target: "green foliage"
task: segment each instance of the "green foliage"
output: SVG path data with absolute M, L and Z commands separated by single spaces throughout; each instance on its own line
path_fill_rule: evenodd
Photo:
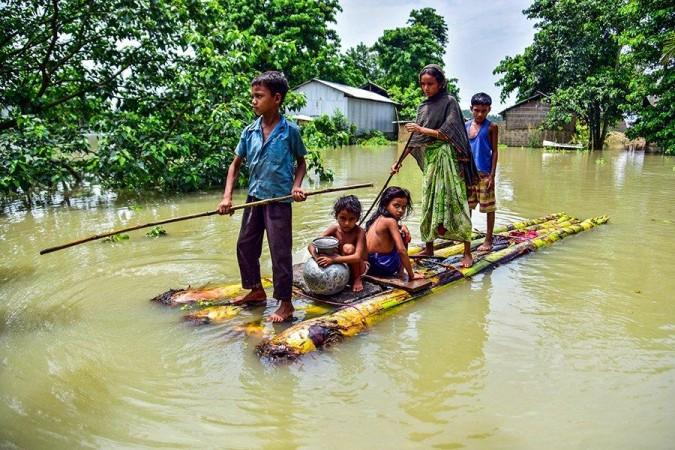
M 386 138 L 383 132 L 376 130 L 372 130 L 371 132 L 365 135 L 358 138 L 358 145 L 366 147 L 373 146 L 379 146 L 388 145 L 392 142 Z
M 448 28 L 444 18 L 437 13 L 434 8 L 427 7 L 419 10 L 412 10 L 408 22 L 412 26 L 416 25 L 425 27 L 430 30 L 435 37 L 441 47 L 445 48 L 448 43 Z
M 342 72 L 343 76 L 334 80 L 352 86 L 361 86 L 368 82 L 382 79 L 384 75 L 384 70 L 377 64 L 377 56 L 374 50 L 361 42 L 355 47 L 348 49 L 342 59 Z
M 377 82 L 387 89 L 392 99 L 402 104 L 400 119 L 411 119 L 415 117 L 417 108 L 423 97 L 418 85 L 418 75 L 421 69 L 428 64 L 435 63 L 443 67 L 443 56 L 447 42 L 447 26 L 443 17 L 437 14 L 433 8 L 425 8 L 411 11 L 407 26 L 384 31 L 382 35 L 372 47 L 377 54 L 378 65 L 383 68 L 384 75 Z M 459 91 L 456 78 L 448 78 L 448 92 L 459 100 Z
M 633 67 L 630 83 L 630 92 L 623 107 L 629 117 L 636 118 L 633 126 L 626 131 L 630 138 L 643 137 L 648 142 L 657 144 L 668 154 L 675 154 L 675 126 L 672 121 L 675 116 L 675 32 L 672 31 L 675 26 L 675 7 L 672 3 L 653 0 L 631 0 L 622 9 L 623 14 L 627 16 L 629 25 L 621 36 L 621 42 L 624 46 L 620 59 L 622 66 Z
M 307 147 L 316 149 L 333 148 L 354 144 L 357 126 L 349 122 L 342 112 L 336 111 L 332 117 L 324 114 L 316 118 L 301 128 L 303 141 Z
M 395 101 L 402 105 L 399 113 L 399 120 L 414 120 L 416 117 L 418 107 L 425 98 L 423 93 L 417 84 L 411 84 L 403 88 L 396 86 L 389 88 L 390 97 Z
M 549 126 L 568 122 L 572 114 L 588 126 L 590 139 L 589 145 L 593 150 L 602 148 L 608 129 L 622 117 L 621 105 L 627 95 L 629 74 L 625 68 L 619 65 L 620 45 L 619 36 L 626 27 L 626 19 L 620 12 L 621 0 L 604 1 L 588 0 L 552 2 L 548 0 L 535 0 L 531 6 L 523 12 L 531 19 L 537 20 L 534 41 L 522 54 L 502 60 L 494 73 L 504 74 L 497 84 L 502 87 L 502 99 L 515 91 L 519 100 L 529 97 L 538 91 L 551 94 L 552 109 L 548 121 Z
M 221 185 L 242 128 L 253 119 L 248 99 L 251 79 L 260 71 L 284 68 L 292 86 L 312 76 L 327 76 L 340 69 L 339 44 L 335 31 L 328 28 L 340 8 L 337 0 L 297 2 L 289 0 L 222 0 L 218 2 L 148 2 L 133 0 L 85 3 L 69 0 L 46 4 L 14 0 L 4 3 L 0 23 L 7 32 L 0 41 L 0 102 L 7 114 L 0 119 L 0 151 L 2 170 L 0 193 L 56 188 L 57 184 L 76 183 L 88 176 L 114 189 L 192 190 Z M 83 133 L 97 133 L 99 148 L 90 150 L 84 143 Z M 290 95 L 288 107 L 298 105 Z
M 321 181 L 332 181 L 334 178 L 334 174 L 333 170 L 325 167 L 321 154 L 321 152 L 317 149 L 308 149 L 306 157 L 308 171 L 315 173 Z
M 129 240 L 129 235 L 121 233 L 119 234 L 115 234 L 102 239 L 101 242 L 104 243 L 118 243 L 127 240 Z
M 152 228 L 145 234 L 147 236 L 145 237 L 155 238 L 167 235 L 167 231 L 162 227 L 160 226 L 156 226 Z
M 537 20 L 534 42 L 521 54 L 503 59 L 494 72 L 503 76 L 497 84 L 502 87 L 502 100 L 515 91 L 519 100 L 525 99 L 538 91 L 551 94 L 552 109 L 547 122 L 547 126 L 555 126 L 569 121 L 573 114 L 587 127 L 589 148 L 594 149 L 602 148 L 609 129 L 625 116 L 637 118 L 635 125 L 628 130 L 629 137 L 642 137 L 663 147 L 665 151 L 675 153 L 675 128 L 672 124 L 672 118 L 675 114 L 675 74 L 672 56 L 672 30 L 675 23 L 675 7 L 671 3 L 654 0 L 611 0 L 602 2 L 595 0 L 562 1 L 536 0 L 525 12 L 529 18 Z

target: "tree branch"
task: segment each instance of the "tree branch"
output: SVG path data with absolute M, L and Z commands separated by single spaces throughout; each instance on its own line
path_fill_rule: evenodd
M 54 9 L 51 22 L 51 30 L 52 32 L 51 41 L 47 50 L 44 58 L 40 66 L 40 70 L 42 79 L 40 88 L 36 95 L 36 98 L 41 97 L 47 89 L 50 83 L 50 73 L 47 66 L 55 47 L 58 37 L 59 24 L 58 20 L 59 16 L 58 0 L 52 0 L 52 4 Z

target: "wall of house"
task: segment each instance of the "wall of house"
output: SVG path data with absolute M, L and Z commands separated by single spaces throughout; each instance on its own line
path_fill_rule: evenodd
M 297 88 L 296 91 L 304 93 L 308 103 L 303 108 L 298 111 L 293 111 L 294 114 L 306 115 L 312 117 L 317 117 L 323 114 L 331 116 L 338 110 L 344 114 L 348 115 L 347 99 L 342 92 L 317 82 L 313 81 Z
M 499 124 L 499 143 L 512 146 L 538 147 L 542 146 L 543 140 L 547 140 L 562 143 L 568 142 L 572 139 L 575 129 L 575 120 L 568 124 L 561 130 L 541 130 L 540 127 L 551 108 L 549 104 L 541 101 L 541 99 L 533 99 L 533 100 L 513 108 L 504 113 L 505 119 L 504 123 Z
M 392 137 L 395 132 L 395 124 L 392 122 L 396 120 L 395 106 L 393 104 L 366 100 L 354 98 L 347 98 L 348 108 L 348 112 L 347 116 L 351 122 L 355 123 L 358 127 L 357 132 L 366 132 L 370 130 L 378 130 Z
M 317 117 L 323 114 L 331 116 L 337 111 L 341 112 L 353 123 L 357 124 L 357 132 L 366 132 L 372 130 L 379 130 L 390 136 L 395 135 L 395 126 L 392 122 L 396 120 L 395 106 L 390 103 L 379 102 L 347 97 L 340 91 L 318 82 L 313 81 L 297 88 L 297 92 L 304 93 L 307 99 L 307 104 L 298 111 L 293 111 L 294 114 L 305 115 L 312 117 Z
M 508 146 L 521 147 L 539 147 L 543 146 L 543 140 L 554 141 L 552 142 L 565 143 L 570 142 L 574 134 L 573 132 L 566 130 L 540 130 L 536 128 L 512 129 L 508 129 L 505 122 L 498 125 L 499 129 L 498 140 L 500 144 L 504 144 Z

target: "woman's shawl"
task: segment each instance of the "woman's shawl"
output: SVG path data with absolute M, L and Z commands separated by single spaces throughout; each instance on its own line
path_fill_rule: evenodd
M 415 122 L 421 126 L 439 131 L 443 140 L 449 142 L 455 150 L 460 173 L 468 187 L 478 183 L 478 172 L 473 159 L 462 113 L 458 103 L 454 97 L 443 91 L 427 99 L 419 107 Z M 414 134 L 410 140 L 411 151 L 421 169 L 424 170 L 424 147 L 437 141 L 436 138 L 420 134 Z

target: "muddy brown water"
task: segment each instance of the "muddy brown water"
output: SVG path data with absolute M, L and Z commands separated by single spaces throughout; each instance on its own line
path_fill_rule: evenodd
M 675 443 L 675 238 L 675 158 L 617 151 L 575 153 L 513 148 L 501 150 L 497 182 L 498 224 L 561 210 L 580 217 L 609 214 L 610 223 L 397 309 L 364 334 L 347 340 L 329 351 L 311 354 L 294 364 L 280 367 L 263 364 L 253 352 L 261 334 L 277 333 L 283 327 L 257 324 L 262 311 L 249 311 L 227 323 L 197 327 L 182 323 L 180 311 L 151 304 L 148 299 L 169 288 L 210 283 L 237 283 L 238 273 L 234 248 L 241 217 L 213 217 L 167 225 L 168 236 L 151 240 L 141 231 L 130 233 L 130 240 L 115 244 L 95 242 L 39 257 L 38 250 L 113 228 L 214 209 L 221 193 L 215 192 L 131 202 L 102 196 L 73 199 L 69 207 L 6 210 L 0 222 L 0 447 L 15 448 L 368 448 L 558 448 L 667 449 Z M 397 152 L 395 147 L 342 149 L 324 153 L 327 165 L 336 171 L 335 185 L 373 181 L 377 187 L 357 193 L 367 206 L 377 193 Z M 329 222 L 333 197 L 315 197 L 293 207 L 295 261 L 304 259 L 304 248 Z M 411 160 L 393 182 L 410 188 L 416 207 L 420 204 L 421 176 Z M 417 213 L 407 221 L 414 234 L 419 236 Z M 269 253 L 263 252 L 262 271 L 271 272 Z M 478 214 L 473 225 L 482 229 L 486 217 Z

